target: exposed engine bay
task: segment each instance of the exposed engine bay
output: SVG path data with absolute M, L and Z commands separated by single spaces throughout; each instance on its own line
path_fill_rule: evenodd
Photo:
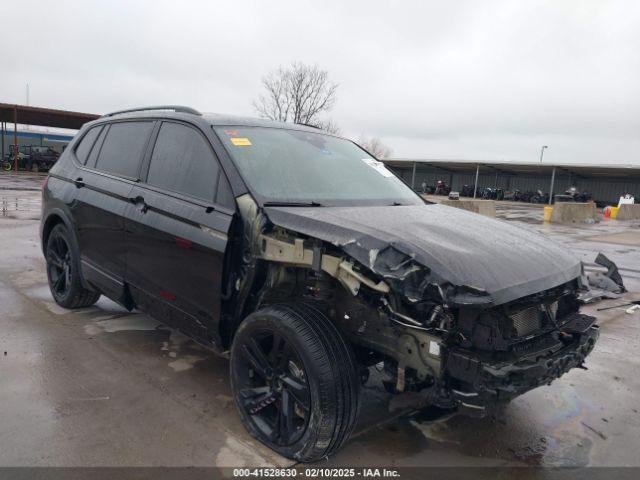
M 231 285 L 234 310 L 229 316 L 239 320 L 247 312 L 266 305 L 295 300 L 314 304 L 323 310 L 352 345 L 366 378 L 367 367 L 380 366 L 386 390 L 396 393 L 410 391 L 424 394 L 425 403 L 452 408 L 469 415 L 485 416 L 496 406 L 540 385 L 548 384 L 572 368 L 580 368 L 598 338 L 596 319 L 580 313 L 577 296 L 583 285 L 581 266 L 558 253 L 545 251 L 549 264 L 535 265 L 545 276 L 534 276 L 532 281 L 512 282 L 514 288 L 506 288 L 499 278 L 499 267 L 470 278 L 485 279 L 484 284 L 460 282 L 462 265 L 459 243 L 435 262 L 434 266 L 396 239 L 380 239 L 374 236 L 341 235 L 335 230 L 327 230 L 325 235 L 309 235 L 319 231 L 314 212 L 308 213 L 312 227 L 282 220 L 283 209 L 259 209 L 249 196 L 238 200 L 242 216 L 242 264 L 233 266 L 228 281 Z M 446 265 L 447 256 L 457 254 L 458 263 L 453 274 L 438 266 Z M 518 268 L 515 253 L 503 247 L 503 256 L 513 255 L 512 268 Z M 521 250 L 532 249 L 516 238 L 511 242 Z M 484 268 L 488 267 L 479 244 L 478 260 Z

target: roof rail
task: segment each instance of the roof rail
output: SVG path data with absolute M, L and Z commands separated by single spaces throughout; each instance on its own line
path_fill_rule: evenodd
M 119 114 L 144 111 L 165 110 L 170 110 L 174 111 L 178 113 L 187 113 L 201 116 L 202 114 L 198 111 L 192 108 L 184 106 L 176 105 L 164 105 L 160 106 L 155 106 L 143 107 L 121 110 L 105 114 L 103 117 L 107 117 L 112 116 Z
M 316 129 L 322 130 L 322 128 L 316 125 L 305 123 L 296 123 L 294 124 L 304 126 Z

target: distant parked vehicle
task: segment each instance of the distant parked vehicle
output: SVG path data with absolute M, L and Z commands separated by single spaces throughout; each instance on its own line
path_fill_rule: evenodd
M 41 146 L 23 145 L 18 147 L 17 158 L 18 156 L 18 169 L 22 169 L 32 171 L 49 170 L 59 158 L 60 154 L 52 148 L 47 146 Z M 4 158 L 2 164 L 3 170 L 8 171 L 14 169 L 15 159 L 15 146 L 10 144 L 9 153 Z
M 459 200 L 460 196 L 459 192 L 454 191 L 450 191 L 448 197 L 450 200 Z
M 515 201 L 519 200 L 520 191 L 516 189 L 515 190 L 511 190 L 504 192 L 503 197 L 504 200 Z
M 5 171 L 11 171 L 14 167 L 16 154 L 14 153 L 15 151 L 14 145 L 9 145 L 9 153 L 4 155 L 2 162 L 2 169 Z M 17 155 L 18 159 L 18 166 L 19 168 L 23 165 L 26 158 L 26 154 L 23 147 L 19 147 Z
M 565 191 L 565 195 L 572 197 L 572 200 L 576 202 L 587 202 L 592 200 L 593 198 L 592 194 L 586 191 L 581 192 L 580 193 L 576 187 L 571 187 Z
M 460 196 L 467 197 L 473 197 L 474 195 L 475 185 L 464 185 L 461 190 L 460 192 Z
M 545 204 L 549 202 L 549 194 L 547 193 L 542 192 L 542 190 L 538 190 L 532 197 L 531 195 L 530 202 L 533 203 L 541 203 Z
M 435 188 L 435 192 L 433 192 L 437 195 L 448 195 L 451 190 L 450 186 L 447 185 L 444 181 L 440 180 L 438 180 Z
M 486 187 L 481 189 L 481 196 L 483 199 L 502 200 L 504 199 L 504 190 L 497 188 Z
M 579 192 L 576 187 L 571 187 L 562 194 L 554 195 L 554 202 L 578 202 L 583 203 L 588 202 L 593 200 L 592 194 L 586 191 Z
M 25 166 L 27 170 L 37 171 L 40 170 L 49 170 L 56 162 L 60 156 L 60 154 L 52 148 L 47 146 L 32 146 L 30 149 L 30 157 Z

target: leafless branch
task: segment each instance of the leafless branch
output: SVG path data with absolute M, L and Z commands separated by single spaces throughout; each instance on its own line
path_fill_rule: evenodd
M 318 120 L 311 124 L 325 131 L 334 135 L 341 135 L 342 131 L 340 127 L 331 119 L 327 119 L 325 120 Z
M 383 159 L 387 158 L 392 155 L 392 150 L 381 142 L 378 138 L 374 137 L 368 138 L 362 135 L 357 143 L 377 159 Z
M 252 104 L 260 116 L 279 121 L 317 125 L 322 124 L 328 126 L 327 122 L 319 119 L 320 114 L 329 111 L 335 103 L 338 84 L 329 81 L 328 72 L 320 69 L 317 65 L 311 66 L 296 62 L 286 69 L 280 67 L 262 78 L 262 84 L 265 90 Z M 338 129 L 334 123 L 329 122 L 331 128 Z

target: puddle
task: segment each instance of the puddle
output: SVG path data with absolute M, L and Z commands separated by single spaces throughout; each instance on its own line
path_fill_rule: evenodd
M 112 333 L 124 331 L 146 331 L 155 330 L 163 324 L 146 316 L 139 314 L 132 314 L 126 316 L 104 320 L 98 320 L 84 326 L 85 333 L 89 335 L 96 335 L 104 332 L 108 333 Z
M 167 365 L 176 372 L 180 372 L 192 369 L 195 365 L 197 363 L 205 359 L 207 357 L 203 357 L 194 355 L 186 355 L 171 362 Z
M 433 441 L 442 444 L 447 444 L 459 446 L 461 445 L 461 441 L 451 438 L 452 429 L 445 423 L 440 423 L 432 422 L 424 423 L 411 419 L 410 424 L 420 431 L 427 440 Z
M 168 363 L 169 367 L 176 372 L 180 372 L 192 369 L 198 363 L 210 357 L 211 353 L 188 337 L 175 330 L 170 330 L 170 335 L 168 341 L 162 342 L 161 351 L 166 352 L 168 357 L 173 360 Z

